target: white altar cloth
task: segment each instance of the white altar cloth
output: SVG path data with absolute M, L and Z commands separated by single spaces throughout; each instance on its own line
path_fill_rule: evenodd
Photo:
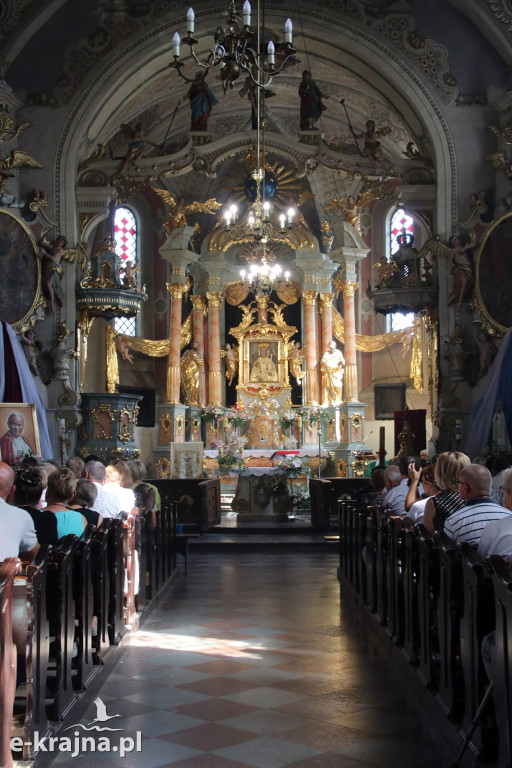
M 275 453 L 282 449 L 256 449 L 244 448 L 243 457 L 244 459 L 253 458 L 271 458 Z M 298 453 L 291 454 L 297 456 L 300 458 L 313 458 L 318 456 L 319 452 L 317 447 L 316 447 L 298 449 Z M 218 455 L 218 449 L 206 449 L 203 456 L 216 459 Z M 287 457 L 284 454 L 282 455 L 276 455 L 273 460 L 277 462 Z M 324 459 L 329 455 L 326 449 L 322 448 L 321 455 Z

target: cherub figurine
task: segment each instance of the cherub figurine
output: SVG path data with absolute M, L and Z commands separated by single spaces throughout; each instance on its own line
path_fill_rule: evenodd
M 36 336 L 34 329 L 28 329 L 25 334 L 21 333 L 18 337 L 22 346 L 24 354 L 31 372 L 35 376 L 40 376 L 37 357 L 36 344 L 35 342 Z
M 56 300 L 62 308 L 64 301 L 64 297 L 61 280 L 63 274 L 62 259 L 74 263 L 79 263 L 83 271 L 87 272 L 88 264 L 87 247 L 85 243 L 78 243 L 75 248 L 66 249 L 67 241 L 64 236 L 58 235 L 52 245 L 46 236 L 46 229 L 38 244 L 40 253 L 42 257 L 42 282 L 43 292 L 50 302 L 51 311 L 55 312 Z
M 134 290 L 138 290 L 137 282 L 136 278 L 136 274 L 142 272 L 139 268 L 134 265 L 133 261 L 127 260 L 122 266 L 119 271 L 121 278 L 122 276 L 123 287 L 128 288 L 132 287 Z
M 42 269 L 42 279 L 43 291 L 50 301 L 51 311 L 55 313 L 55 300 L 62 308 L 64 301 L 61 279 L 63 272 L 62 266 L 60 264 L 67 242 L 65 236 L 59 235 L 56 239 L 53 245 L 44 237 L 39 241 L 39 247 L 43 258 Z
M 121 336 L 117 336 L 116 343 L 117 349 L 122 358 L 130 362 L 133 366 L 133 357 L 130 352 L 130 348 L 128 344 L 125 339 Z

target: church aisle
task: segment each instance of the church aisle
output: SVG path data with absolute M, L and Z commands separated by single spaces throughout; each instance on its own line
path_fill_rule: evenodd
M 432 708 L 423 706 L 428 695 L 410 684 L 375 633 L 354 608 L 351 596 L 340 605 L 336 555 L 317 552 L 198 553 L 191 560 L 188 576 L 181 574 L 160 600 L 140 630 L 128 639 L 125 650 L 98 693 L 109 714 L 121 716 L 107 724 L 122 729 L 122 737 L 137 739 L 140 732 L 140 750 L 125 754 L 84 752 L 74 758 L 63 752 L 53 762 L 54 768 L 123 766 L 194 768 L 446 768 L 452 764 L 461 742 L 444 719 L 432 717 Z M 82 724 L 90 724 L 95 715 L 94 692 L 85 695 Z M 475 765 L 474 758 L 467 754 L 464 766 Z

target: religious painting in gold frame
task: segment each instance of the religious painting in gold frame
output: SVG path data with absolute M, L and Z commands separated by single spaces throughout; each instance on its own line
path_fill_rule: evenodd
M 287 358 L 287 353 L 285 341 L 282 335 L 275 328 L 275 333 L 260 334 L 254 332 L 239 338 L 240 371 L 241 371 L 239 388 L 243 389 L 250 395 L 257 396 L 263 389 L 271 394 L 278 394 L 284 387 L 289 386 L 286 374 L 287 368 L 286 362 Z
M 41 451 L 36 409 L 35 403 L 0 403 L 0 459 L 9 465 L 13 465 L 20 461 L 22 456 L 41 456 Z
M 512 212 L 509 212 L 493 224 L 485 234 L 477 255 L 475 269 L 475 304 L 481 316 L 484 329 L 491 334 L 501 336 L 512 326 L 512 303 L 510 299 L 512 288 L 511 258 L 512 250 Z
M 0 319 L 10 325 L 17 334 L 26 330 L 35 323 L 37 309 L 45 303 L 41 288 L 41 262 L 33 232 L 11 212 L 0 208 L 0 267 L 2 278 L 0 285 Z

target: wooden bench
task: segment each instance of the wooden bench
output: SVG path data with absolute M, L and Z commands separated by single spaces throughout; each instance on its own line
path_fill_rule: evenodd
M 9 558 L 0 563 L 0 764 L 5 768 L 12 768 L 13 764 L 10 742 L 11 734 L 11 725 L 16 685 L 16 647 L 13 641 L 12 624 L 12 612 L 14 581 L 15 576 L 21 572 L 21 561 L 16 558 Z
M 177 553 L 181 555 L 184 559 L 184 572 L 188 573 L 189 540 L 195 538 L 199 538 L 201 534 L 193 533 L 175 533 L 175 544 Z

